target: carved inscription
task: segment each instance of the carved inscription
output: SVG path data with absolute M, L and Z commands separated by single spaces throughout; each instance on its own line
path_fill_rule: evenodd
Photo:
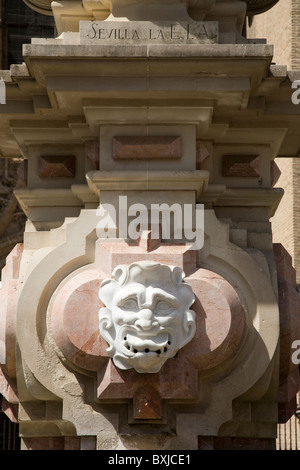
M 159 22 L 155 23 L 149 22 L 110 22 L 102 21 L 97 22 L 85 21 L 80 21 L 80 40 L 81 44 L 100 44 L 104 45 L 125 44 L 209 44 L 218 42 L 218 22 Z

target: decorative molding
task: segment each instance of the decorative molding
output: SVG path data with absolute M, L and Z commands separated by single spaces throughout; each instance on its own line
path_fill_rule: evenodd
M 88 209 L 97 209 L 99 205 L 99 199 L 90 189 L 86 184 L 84 185 L 77 184 L 71 186 L 71 189 L 74 195 L 83 202 L 85 208 Z
M 142 190 L 155 191 L 159 190 L 172 191 L 177 190 L 196 191 L 198 197 L 207 187 L 209 179 L 209 172 L 204 170 L 196 171 L 101 171 L 89 172 L 86 176 L 89 187 L 97 194 L 102 190 Z
M 247 4 L 247 14 L 248 16 L 252 16 L 263 13 L 264 12 L 270 9 L 277 4 L 279 0 L 245 0 Z

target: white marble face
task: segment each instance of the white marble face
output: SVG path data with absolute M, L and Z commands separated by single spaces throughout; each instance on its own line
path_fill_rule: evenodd
M 159 371 L 167 359 L 172 357 L 186 344 L 191 340 L 195 333 L 195 312 L 189 309 L 194 302 L 194 295 L 191 287 L 183 282 L 184 274 L 181 268 L 168 266 L 152 262 L 145 261 L 133 263 L 127 266 L 118 266 L 113 273 L 113 279 L 104 280 L 100 286 L 99 296 L 105 307 L 100 309 L 99 314 L 100 333 L 109 344 L 108 353 L 118 368 L 123 369 L 129 369 L 133 368 L 139 373 L 155 373 Z

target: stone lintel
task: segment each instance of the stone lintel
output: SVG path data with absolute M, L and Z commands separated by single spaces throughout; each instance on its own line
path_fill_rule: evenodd
M 79 198 L 75 196 L 71 189 L 54 189 L 19 189 L 15 190 L 15 194 L 18 201 L 22 209 L 27 216 L 28 214 L 28 210 L 33 207 L 49 208 L 66 207 L 75 207 L 82 208 L 82 202 Z
M 137 190 L 158 191 L 176 191 L 180 190 L 191 191 L 196 191 L 197 197 L 206 189 L 209 178 L 209 172 L 204 170 L 196 171 L 101 171 L 89 172 L 86 176 L 89 187 L 97 194 L 101 191 L 105 190 L 110 191 L 133 191 Z
M 99 204 L 99 199 L 90 189 L 86 184 L 84 185 L 76 184 L 71 186 L 71 189 L 74 195 L 80 199 L 83 203 L 86 209 L 90 209 L 97 208 Z
M 179 44 L 171 45 L 110 45 L 104 46 L 99 44 L 91 45 L 66 45 L 62 48 L 60 43 L 56 44 L 23 44 L 23 54 L 24 58 L 29 57 L 41 58 L 50 57 L 68 57 L 73 59 L 80 58 L 93 58 L 122 57 L 126 56 L 131 58 L 140 57 L 182 57 L 211 59 L 216 58 L 227 58 L 239 60 L 243 57 L 243 61 L 248 58 L 266 58 L 271 62 L 273 55 L 273 46 L 268 44 L 206 44 L 196 45 L 192 44 L 184 45 Z

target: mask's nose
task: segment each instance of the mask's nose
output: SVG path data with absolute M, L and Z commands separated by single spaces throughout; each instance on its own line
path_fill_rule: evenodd
M 143 308 L 139 313 L 138 319 L 136 320 L 135 325 L 145 330 L 149 330 L 157 326 L 158 326 L 158 322 L 154 319 L 152 310 L 148 308 Z

